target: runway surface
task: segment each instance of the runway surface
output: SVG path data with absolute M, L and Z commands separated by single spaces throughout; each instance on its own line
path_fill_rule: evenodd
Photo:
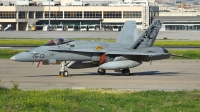
M 74 89 L 95 88 L 101 88 L 125 90 L 163 90 L 168 91 L 185 90 L 189 90 L 200 89 L 200 60 L 170 60 L 172 59 L 166 60 L 154 61 L 150 66 L 150 62 L 145 62 L 138 67 L 130 69 L 132 75 L 128 76 L 122 76 L 121 73 L 117 73 L 110 70 L 106 71 L 106 75 L 97 75 L 97 68 L 79 69 L 69 69 L 69 73 L 71 74 L 71 77 L 65 77 L 61 78 L 57 76 L 59 71 L 60 67 L 59 65 L 42 65 L 37 68 L 36 65 L 28 62 L 17 62 L 6 60 L 0 59 L 0 85 L 11 89 L 13 85 L 12 82 L 19 84 L 19 88 L 25 90 L 36 90 L 59 89 L 63 89 L 70 88 Z
M 87 32 L 76 31 L 72 32 L 64 31 L 44 31 L 0 31 L 0 38 L 103 38 L 107 39 L 110 38 L 117 39 L 117 36 L 118 38 L 120 32 L 106 31 L 101 31 L 91 32 L 87 31 Z M 172 39 L 178 40 L 176 39 L 185 40 L 200 40 L 199 33 L 199 31 L 164 31 L 160 31 L 157 36 L 157 39 L 161 39 L 165 38 L 170 39 L 174 40 Z M 138 35 L 140 35 L 145 31 L 143 30 L 139 30 L 138 33 Z

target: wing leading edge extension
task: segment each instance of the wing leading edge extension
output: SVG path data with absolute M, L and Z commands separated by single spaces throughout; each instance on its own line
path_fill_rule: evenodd
M 106 50 L 102 50 L 88 49 L 84 49 L 79 48 L 75 49 L 67 49 L 63 50 L 61 49 L 57 50 L 59 49 L 53 49 L 48 51 L 62 52 L 89 52 L 87 53 L 92 52 L 96 53 L 94 52 L 99 53 L 104 53 L 108 51 Z

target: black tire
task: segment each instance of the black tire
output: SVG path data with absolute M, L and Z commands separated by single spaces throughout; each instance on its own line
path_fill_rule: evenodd
M 64 71 L 63 74 L 64 77 L 68 77 L 69 74 L 68 71 Z
M 59 75 L 62 75 L 62 72 L 60 70 Z
M 130 70 L 128 69 L 123 69 L 122 71 L 122 75 L 125 76 L 131 75 L 130 74 Z
M 98 69 L 98 71 L 97 72 L 101 75 L 105 75 L 106 71 L 105 69 Z
M 102 73 L 101 75 L 105 75 L 106 71 L 107 70 L 102 69 L 101 72 L 102 70 L 101 74 Z

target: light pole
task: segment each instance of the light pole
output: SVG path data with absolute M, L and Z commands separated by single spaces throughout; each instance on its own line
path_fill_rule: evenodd
M 50 0 L 49 1 L 49 28 L 50 26 Z
M 98 19 L 100 20 L 100 29 L 99 30 L 103 29 L 102 28 L 102 24 L 103 20 L 102 18 Z

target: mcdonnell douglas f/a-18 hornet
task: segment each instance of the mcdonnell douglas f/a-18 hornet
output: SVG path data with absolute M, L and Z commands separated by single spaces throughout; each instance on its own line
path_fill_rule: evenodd
M 11 60 L 23 62 L 38 62 L 38 66 L 41 61 L 45 65 L 53 64 L 57 64 L 61 62 L 61 67 L 59 75 L 66 76 L 70 75 L 69 74 L 66 68 L 77 69 L 94 67 L 98 67 L 97 73 L 104 75 L 106 72 L 106 70 L 113 70 L 117 72 L 122 72 L 122 75 L 129 75 L 130 73 L 129 68 L 132 68 L 141 65 L 143 61 L 148 61 L 164 59 L 170 58 L 171 54 L 164 48 L 158 47 L 153 46 L 154 42 L 161 27 L 163 23 L 159 20 L 156 20 L 147 28 L 141 36 L 138 36 L 138 32 L 136 28 L 136 21 L 126 21 L 115 43 L 104 42 L 84 41 L 76 41 L 68 39 L 56 38 L 58 39 L 53 39 L 48 42 L 44 45 L 34 48 L 28 51 L 17 54 L 10 58 Z

